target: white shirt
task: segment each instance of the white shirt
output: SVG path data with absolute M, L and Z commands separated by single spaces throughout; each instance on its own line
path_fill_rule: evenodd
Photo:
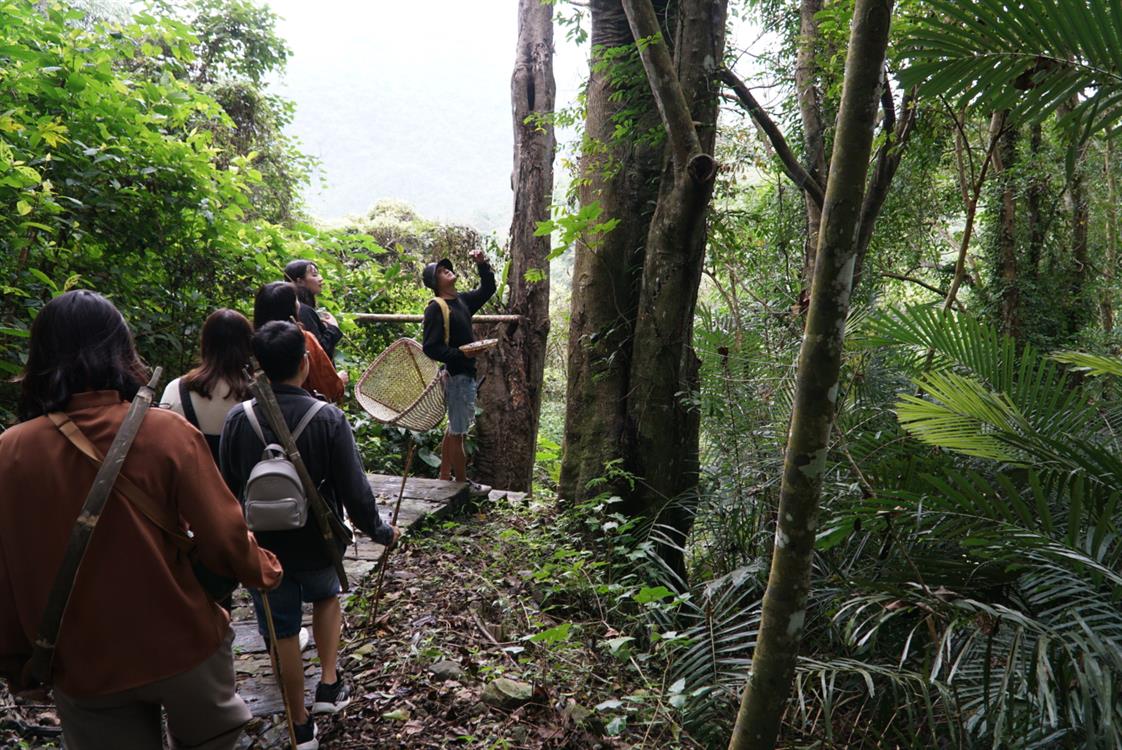
M 221 383 L 215 390 L 211 397 L 205 397 L 194 391 L 189 393 L 199 424 L 199 429 L 204 435 L 221 435 L 227 412 L 241 401 L 231 397 L 229 385 Z M 179 390 L 180 377 L 169 382 L 162 395 L 160 405 L 185 416 Z M 225 398 L 213 398 L 216 393 L 223 393 Z

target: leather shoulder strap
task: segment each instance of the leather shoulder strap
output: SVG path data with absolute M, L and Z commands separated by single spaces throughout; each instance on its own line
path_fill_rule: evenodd
M 169 507 L 165 504 L 158 503 L 126 476 L 122 474 L 118 476 L 115 488 L 151 522 L 170 536 L 177 546 L 186 551 L 193 547 L 193 543 L 180 527 L 178 519 Z M 97 448 L 80 429 L 64 413 L 57 412 L 47 415 L 66 438 L 95 464 L 102 464 L 103 457 Z
M 447 301 L 438 296 L 431 299 L 431 301 L 437 303 L 438 307 L 441 309 L 444 323 L 444 344 L 449 346 L 450 336 L 450 309 Z
M 147 410 L 154 397 L 154 389 L 163 370 L 157 367 L 151 381 L 138 391 L 105 459 L 101 464 L 74 526 L 60 566 L 56 573 L 33 647 L 31 658 L 25 668 L 35 680 L 43 684 L 50 684 L 55 647 L 68 603 L 86 551 L 100 517 Z

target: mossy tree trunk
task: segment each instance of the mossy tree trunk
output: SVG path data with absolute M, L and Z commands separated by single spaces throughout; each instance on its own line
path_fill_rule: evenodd
M 549 319 L 549 267 L 550 237 L 534 237 L 538 222 L 549 220 L 553 191 L 553 165 L 556 146 L 552 117 L 556 90 L 553 71 L 553 6 L 536 0 L 520 0 L 516 58 L 511 84 L 514 143 L 512 182 L 514 209 L 510 232 L 509 313 L 523 315 L 523 321 L 508 330 L 501 346 L 483 361 L 487 377 L 481 383 L 480 402 L 499 406 L 481 413 L 478 428 L 479 452 L 476 457 L 477 477 L 486 483 L 511 490 L 528 491 L 531 487 L 540 411 Z
M 577 244 L 574 261 L 567 369 L 567 388 L 564 444 L 559 496 L 575 502 L 604 488 L 589 489 L 589 481 L 604 476 L 607 463 L 629 455 L 630 441 L 627 420 L 631 344 L 648 229 L 657 194 L 663 147 L 645 136 L 658 125 L 658 115 L 634 49 L 634 40 L 620 0 L 594 0 L 590 1 L 592 66 L 587 92 L 587 107 L 579 198 L 582 208 L 598 205 L 600 213 L 596 223 L 619 222 L 607 233 L 588 231 Z M 616 129 L 627 122 L 633 123 L 628 133 Z
M 704 259 L 707 234 L 706 221 L 717 165 L 713 157 L 719 90 L 718 68 L 724 54 L 726 0 L 683 0 L 678 3 L 678 20 L 673 53 L 661 33 L 651 0 L 623 0 L 634 37 L 644 41 L 639 52 L 667 134 L 669 153 L 646 243 L 646 254 L 632 348 L 628 413 L 634 436 L 634 453 L 628 467 L 640 478 L 634 490 L 627 494 L 624 512 L 653 516 L 666 506 L 660 518 L 674 539 L 661 552 L 665 560 L 684 578 L 681 550 L 693 515 L 680 500 L 694 493 L 698 477 L 699 416 L 682 395 L 696 391 L 699 361 L 692 347 L 693 320 Z M 672 497 L 680 501 L 667 506 Z
M 762 621 L 748 684 L 745 689 L 730 745 L 730 750 L 757 750 L 774 748 L 794 678 L 798 649 L 805 622 L 820 496 L 830 431 L 836 411 L 845 328 L 856 252 L 855 231 L 860 217 L 892 9 L 892 0 L 857 0 L 848 50 L 842 96 L 825 200 L 810 305 L 800 353 L 793 411 L 785 457 L 773 558 L 762 610 Z

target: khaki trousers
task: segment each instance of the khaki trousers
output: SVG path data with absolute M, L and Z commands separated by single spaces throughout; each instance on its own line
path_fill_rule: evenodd
M 236 692 L 232 653 L 233 633 L 231 629 L 221 647 L 203 663 L 184 673 L 111 695 L 77 699 L 69 697 L 55 688 L 54 695 L 62 726 L 64 747 L 68 750 L 160 750 L 164 747 L 161 720 L 161 707 L 166 713 L 170 746 L 176 750 L 233 750 L 251 713 Z

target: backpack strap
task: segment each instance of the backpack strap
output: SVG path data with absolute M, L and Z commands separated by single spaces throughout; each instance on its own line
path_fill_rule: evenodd
M 294 441 L 299 437 L 310 422 L 321 409 L 327 406 L 326 402 L 315 399 L 313 403 L 303 415 L 291 433 Z M 255 400 L 251 399 L 242 403 L 248 421 L 261 442 L 269 446 L 269 441 L 265 438 L 262 427 L 254 409 Z
M 62 622 L 85 554 L 97 524 L 147 410 L 154 398 L 154 389 L 162 373 L 162 368 L 157 367 L 149 383 L 139 389 L 113 441 L 106 457 L 100 466 L 73 528 L 60 566 L 55 575 L 34 643 L 31 657 L 25 668 L 25 673 L 43 685 L 50 684 L 53 668 L 53 658 Z M 70 438 L 70 434 L 64 429 L 63 434 Z
M 313 404 L 305 413 L 292 432 L 293 441 L 297 440 L 307 426 L 321 409 L 327 406 L 326 402 L 316 399 Z
M 184 379 L 180 378 L 178 382 L 178 389 L 184 416 L 192 425 L 201 431 L 199 422 L 190 394 L 191 393 Z
M 435 302 L 441 310 L 444 324 L 444 333 L 443 338 L 445 346 L 448 346 L 450 341 L 450 309 L 447 301 L 438 296 L 432 299 L 431 302 Z

